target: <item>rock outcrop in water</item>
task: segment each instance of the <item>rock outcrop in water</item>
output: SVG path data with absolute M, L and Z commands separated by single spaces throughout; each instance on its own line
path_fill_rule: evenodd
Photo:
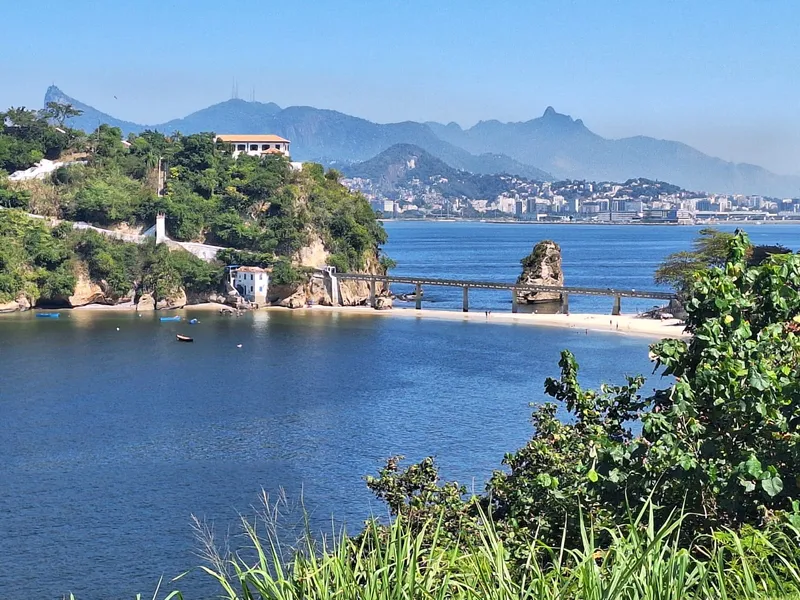
M 524 285 L 549 286 L 564 287 L 564 278 L 560 245 L 550 240 L 544 240 L 535 245 L 530 255 L 521 260 L 523 270 L 516 283 Z M 561 293 L 548 291 L 538 292 L 520 291 L 517 295 L 518 302 L 529 304 L 556 302 L 561 301 Z

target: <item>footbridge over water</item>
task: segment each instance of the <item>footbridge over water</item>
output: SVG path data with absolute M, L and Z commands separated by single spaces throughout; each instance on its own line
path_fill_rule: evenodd
M 423 286 L 461 287 L 463 291 L 463 312 L 469 312 L 469 289 L 505 290 L 511 293 L 513 314 L 518 312 L 518 294 L 528 292 L 552 292 L 560 295 L 560 312 L 569 313 L 569 295 L 605 296 L 613 298 L 612 315 L 621 315 L 621 298 L 640 298 L 672 301 L 678 299 L 675 294 L 669 292 L 628 289 L 580 287 L 570 286 L 542 286 L 511 283 L 417 277 L 386 276 L 354 273 L 331 273 L 332 277 L 341 280 L 366 281 L 370 286 L 370 304 L 375 307 L 376 299 L 376 283 L 383 283 L 387 290 L 390 283 L 415 285 L 415 308 L 421 309 Z

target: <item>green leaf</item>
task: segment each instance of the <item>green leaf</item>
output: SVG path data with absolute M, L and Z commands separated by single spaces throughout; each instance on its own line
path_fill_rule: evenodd
M 760 391 L 766 390 L 769 387 L 769 383 L 760 372 L 755 371 L 751 373 L 749 380 L 749 384 L 756 389 Z
M 761 480 L 762 487 L 766 492 L 769 496 L 773 497 L 780 493 L 783 489 L 783 482 L 779 476 L 775 476 L 770 478 Z
M 744 464 L 747 473 L 755 478 L 759 478 L 761 475 L 763 470 L 760 462 L 755 455 L 751 454 L 750 456 Z
M 594 483 L 598 481 L 599 478 L 597 473 L 595 469 L 593 468 L 588 471 L 587 476 L 587 477 L 590 481 Z

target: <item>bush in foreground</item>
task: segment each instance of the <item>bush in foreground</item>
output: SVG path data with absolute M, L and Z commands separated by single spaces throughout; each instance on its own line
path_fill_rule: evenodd
M 632 376 L 623 384 L 590 391 L 579 386 L 577 362 L 569 351 L 562 352 L 560 379 L 547 379 L 545 392 L 559 402 L 537 407 L 533 414 L 534 433 L 527 445 L 504 458 L 506 469 L 495 472 L 484 495 L 467 499 L 457 484 L 439 485 L 437 469 L 430 458 L 403 471 L 393 458 L 377 478 L 368 478 L 368 486 L 389 505 L 393 513 L 417 523 L 445 511 L 448 531 L 464 532 L 463 514 L 477 522 L 480 509 L 490 514 L 520 560 L 525 560 L 525 547 L 531 539 L 554 545 L 565 534 L 569 548 L 581 544 L 581 511 L 600 537 L 623 521 L 630 506 L 637 511 L 648 498 L 668 510 L 685 510 L 693 532 L 710 533 L 724 528 L 759 527 L 781 520 L 800 521 L 796 500 L 800 495 L 800 298 L 800 255 L 776 253 L 757 266 L 750 263 L 751 244 L 742 233 L 731 238 L 727 261 L 696 276 L 688 297 L 686 327 L 693 335 L 690 340 L 665 340 L 650 347 L 656 365 L 673 383 L 645 398 L 639 393 L 644 379 Z M 569 419 L 556 418 L 557 407 L 566 408 Z
M 599 546 L 590 527 L 580 527 L 581 544 L 573 549 L 565 543 L 553 547 L 532 540 L 526 547 L 526 560 L 522 566 L 511 559 L 508 546 L 488 515 L 483 515 L 475 536 L 454 544 L 439 519 L 410 526 L 401 516 L 385 528 L 371 528 L 357 539 L 339 535 L 332 544 L 320 544 L 307 537 L 287 560 L 281 542 L 273 535 L 260 537 L 258 531 L 275 532 L 274 524 L 242 521 L 250 547 L 241 554 L 215 558 L 204 570 L 220 585 L 224 598 L 231 600 L 262 598 L 281 600 L 336 598 L 368 600 L 405 599 L 609 600 L 622 599 L 683 600 L 719 598 L 745 599 L 788 598 L 797 592 L 800 581 L 796 531 L 793 527 L 750 533 L 746 538 L 730 531 L 719 537 L 697 536 L 688 549 L 682 543 L 685 518 L 673 513 L 660 520 L 650 503 L 637 515 L 631 515 L 629 521 L 604 532 L 610 543 Z

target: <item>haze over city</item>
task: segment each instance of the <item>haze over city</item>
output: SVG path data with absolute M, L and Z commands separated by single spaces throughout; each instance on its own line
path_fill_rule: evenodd
M 582 120 L 595 132 L 611 138 L 640 135 L 677 140 L 722 159 L 756 164 L 781 174 L 800 174 L 800 119 L 797 106 L 796 58 L 800 55 L 796 33 L 800 8 L 792 1 L 628 2 L 494 2 L 489 12 L 484 2 L 364 2 L 282 3 L 245 0 L 232 6 L 205 0 L 122 4 L 77 0 L 66 6 L 54 2 L 12 3 L 5 7 L 6 30 L 0 44 L 1 105 L 40 108 L 44 91 L 51 83 L 117 117 L 143 123 L 163 122 L 231 97 L 234 80 L 241 98 L 334 109 L 382 123 L 407 120 L 455 122 L 467 127 L 480 120 L 520 121 L 538 117 L 548 105 Z

